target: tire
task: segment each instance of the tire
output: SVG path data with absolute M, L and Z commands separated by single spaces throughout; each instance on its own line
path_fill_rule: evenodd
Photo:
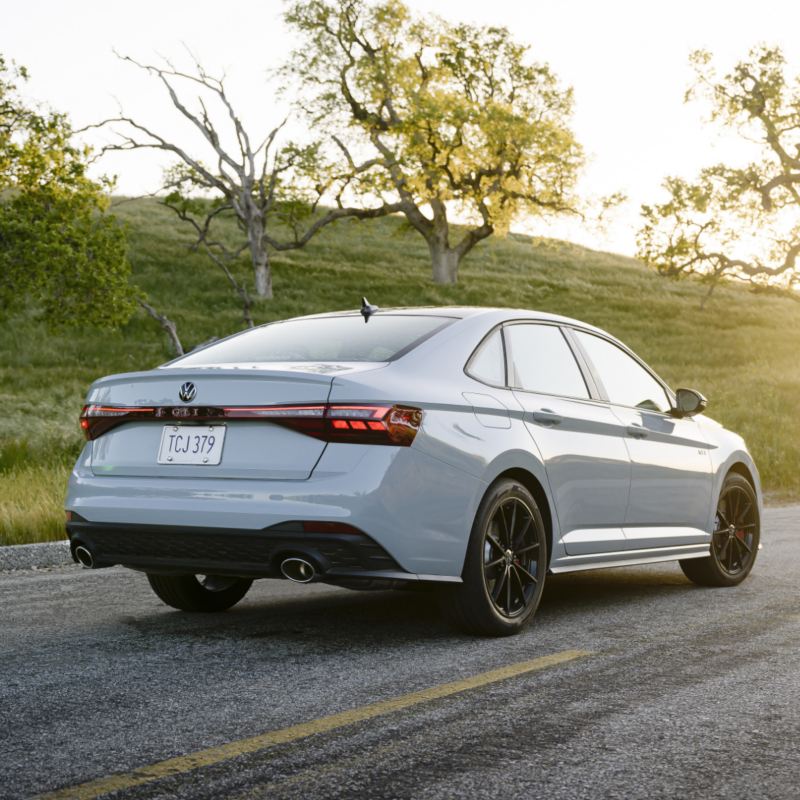
M 698 585 L 713 587 L 728 587 L 738 585 L 748 576 L 756 560 L 760 538 L 760 522 L 756 494 L 751 484 L 742 476 L 736 473 L 729 473 L 722 486 L 715 516 L 709 557 L 680 560 L 680 566 L 687 578 Z
M 509 479 L 501 479 L 489 488 L 480 505 L 471 531 L 460 585 L 446 588 L 440 596 L 443 613 L 453 625 L 467 633 L 489 636 L 505 636 L 519 633 L 533 618 L 541 598 L 547 567 L 547 538 L 542 516 L 534 498 L 522 484 Z
M 155 594 L 166 604 L 177 609 L 190 612 L 217 612 L 229 609 L 244 597 L 252 584 L 252 580 L 232 577 L 215 576 L 173 575 L 147 574 L 148 581 Z

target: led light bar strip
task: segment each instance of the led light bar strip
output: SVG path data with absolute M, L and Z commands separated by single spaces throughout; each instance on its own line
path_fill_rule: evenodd
M 342 404 L 206 407 L 187 406 L 165 407 L 161 406 L 141 407 L 98 405 L 84 406 L 79 422 L 88 439 L 94 439 L 111 429 L 130 421 L 148 420 L 169 423 L 204 423 L 234 420 L 268 421 L 329 442 L 343 442 L 408 446 L 412 443 L 421 424 L 423 413 L 419 408 L 399 405 L 352 405 Z

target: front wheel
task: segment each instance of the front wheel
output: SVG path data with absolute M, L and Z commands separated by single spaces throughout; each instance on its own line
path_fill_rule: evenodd
M 547 563 L 547 538 L 541 513 L 531 493 L 519 482 L 502 478 L 488 490 L 481 503 L 470 535 L 461 585 L 447 588 L 442 595 L 443 610 L 453 624 L 469 633 L 498 636 L 518 633 L 532 618 L 538 606 L 544 585 Z
M 170 575 L 148 574 L 147 577 L 151 587 L 155 593 L 165 604 L 180 610 L 192 612 L 217 612 L 229 609 L 243 598 L 252 584 L 252 580 L 233 577 L 209 575 Z
M 717 507 L 710 551 L 710 555 L 706 558 L 688 559 L 679 562 L 685 575 L 696 584 L 704 586 L 727 587 L 739 584 L 748 576 L 755 562 L 760 540 L 760 524 L 756 494 L 750 483 L 741 475 L 731 472 L 724 481 Z

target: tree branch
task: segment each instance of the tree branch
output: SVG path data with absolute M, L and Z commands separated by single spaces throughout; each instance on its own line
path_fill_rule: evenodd
M 142 298 L 137 298 L 137 302 L 145 311 L 148 315 L 158 322 L 167 335 L 173 353 L 177 356 L 183 355 L 185 351 L 177 332 L 177 328 L 175 323 L 167 317 L 159 312 L 151 305 Z

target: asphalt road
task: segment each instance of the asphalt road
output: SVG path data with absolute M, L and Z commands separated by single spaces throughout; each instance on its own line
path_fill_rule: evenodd
M 675 564 L 551 577 L 535 624 L 522 636 L 500 640 L 468 638 L 452 633 L 439 619 L 426 596 L 411 592 L 361 593 L 321 586 L 299 587 L 280 581 L 257 582 L 244 602 L 228 613 L 204 616 L 180 614 L 160 604 L 142 576 L 120 569 L 89 571 L 72 568 L 0 574 L 0 798 L 24 798 L 122 773 L 117 798 L 475 798 L 789 798 L 800 797 L 800 505 L 767 511 L 761 554 L 751 577 L 737 589 L 701 589 L 689 584 Z M 404 708 L 277 743 L 237 757 L 238 741 L 534 659 L 577 649 L 591 654 L 444 696 L 418 699 Z M 149 764 L 230 744 L 225 757 L 195 769 L 184 759 L 173 774 L 150 781 Z M 96 797 L 97 788 L 70 788 L 62 797 Z

